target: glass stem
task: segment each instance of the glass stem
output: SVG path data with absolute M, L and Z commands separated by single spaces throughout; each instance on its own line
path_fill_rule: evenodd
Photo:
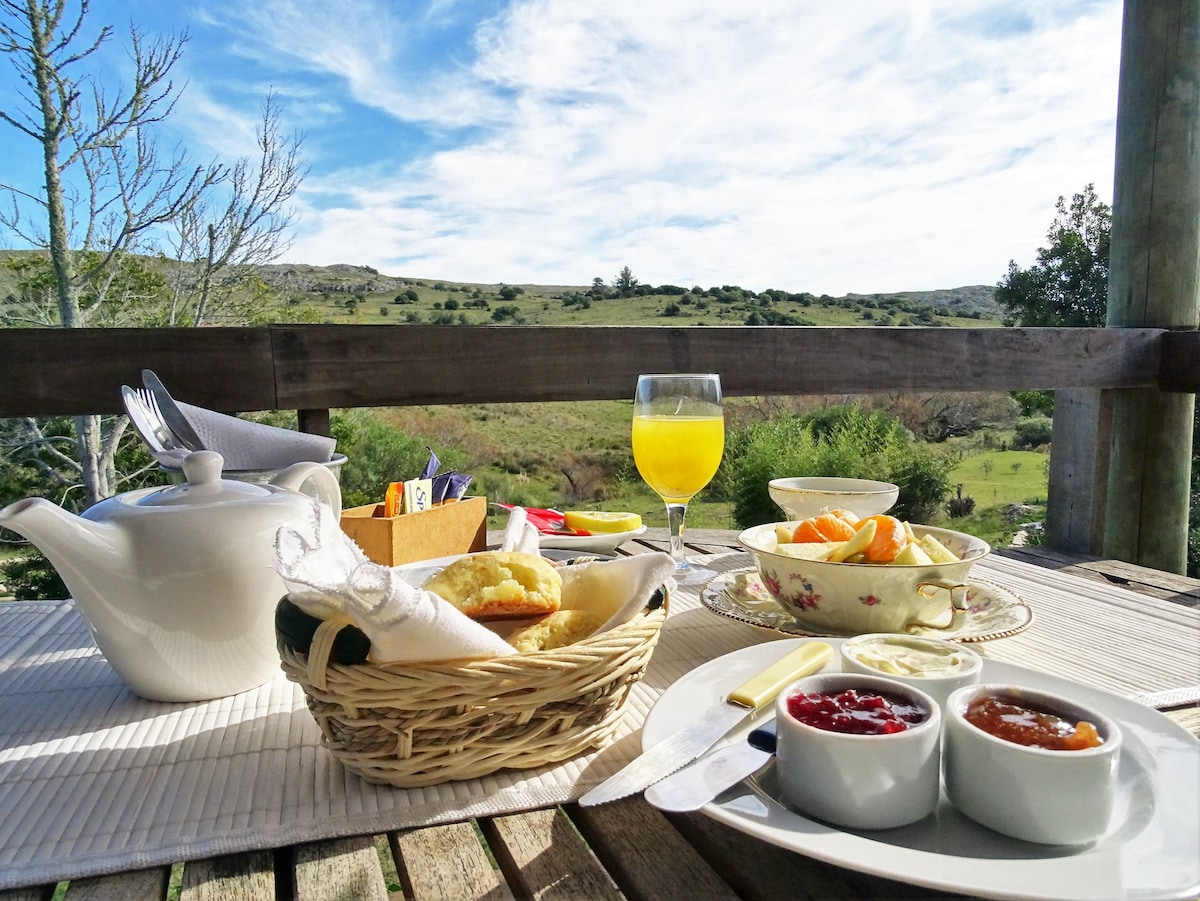
M 682 535 L 684 526 L 684 521 L 687 509 L 687 503 L 675 503 L 667 502 L 666 505 L 670 535 L 670 554 L 675 561 L 678 569 L 685 570 L 690 567 L 684 555 L 685 551 Z

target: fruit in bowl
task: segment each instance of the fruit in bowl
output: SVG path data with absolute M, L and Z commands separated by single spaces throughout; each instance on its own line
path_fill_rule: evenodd
M 887 512 L 897 501 L 899 486 L 887 482 L 863 479 L 830 477 L 789 477 L 772 479 L 768 484 L 768 494 L 789 519 L 801 520 L 829 509 L 847 509 L 859 518 Z
M 780 537 L 795 537 L 803 522 L 767 523 L 740 532 L 738 542 L 752 554 L 760 579 L 769 594 L 805 628 L 824 633 L 855 635 L 870 632 L 903 633 L 920 628 L 958 630 L 967 618 L 967 577 L 972 566 L 990 552 L 990 545 L 973 535 L 936 527 L 906 524 L 896 520 L 903 538 L 897 537 L 895 524 L 869 518 L 847 538 L 830 541 L 780 541 Z

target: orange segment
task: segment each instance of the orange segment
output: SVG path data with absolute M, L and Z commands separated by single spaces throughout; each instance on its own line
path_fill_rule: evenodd
M 838 516 L 832 513 L 822 513 L 803 521 L 799 523 L 793 535 L 793 542 L 825 542 L 846 541 L 856 533 L 854 527 Z
M 867 559 L 873 563 L 891 563 L 908 542 L 902 521 L 895 517 L 884 514 L 879 514 L 863 520 L 861 524 L 873 520 L 876 524 L 876 534 L 865 550 Z
M 855 514 L 848 510 L 842 509 L 835 509 L 827 511 L 832 515 L 836 516 L 844 520 L 852 526 L 856 527 L 860 520 Z

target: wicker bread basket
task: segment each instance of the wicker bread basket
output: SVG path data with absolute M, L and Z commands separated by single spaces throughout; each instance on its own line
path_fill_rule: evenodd
M 330 661 L 335 639 L 342 630 L 358 631 L 345 620 L 329 620 L 318 624 L 309 647 L 303 649 L 277 628 L 278 647 L 285 675 L 303 688 L 310 709 L 322 733 L 322 744 L 348 769 L 371 781 L 409 788 L 483 776 L 504 768 L 532 768 L 558 762 L 607 744 L 618 728 L 630 689 L 644 674 L 669 606 L 664 587 L 638 616 L 625 624 L 562 648 L 461 663 L 431 664 L 346 664 Z

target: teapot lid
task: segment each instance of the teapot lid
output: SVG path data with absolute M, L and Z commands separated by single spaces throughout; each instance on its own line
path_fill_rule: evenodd
M 224 460 L 221 454 L 213 451 L 197 451 L 186 455 L 181 464 L 187 482 L 146 494 L 137 501 L 137 506 L 176 506 L 241 501 L 258 498 L 264 498 L 278 492 L 269 487 L 221 478 Z

